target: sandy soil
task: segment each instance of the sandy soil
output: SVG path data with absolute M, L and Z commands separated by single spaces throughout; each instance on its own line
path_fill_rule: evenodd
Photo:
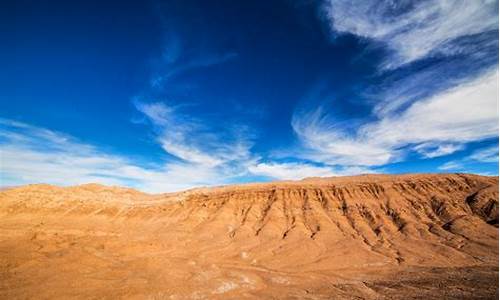
M 316 178 L 300 181 L 196 189 L 178 193 L 151 195 L 125 188 L 100 186 L 95 184 L 64 188 L 46 185 L 32 185 L 0 191 L 0 299 L 66 299 L 70 298 L 99 299 L 445 299 L 496 299 L 498 294 L 498 178 L 462 174 L 430 175 L 382 175 L 330 178 Z

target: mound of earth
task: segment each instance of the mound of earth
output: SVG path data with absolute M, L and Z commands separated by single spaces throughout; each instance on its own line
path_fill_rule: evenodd
M 195 189 L 177 193 L 151 195 L 130 189 L 92 184 L 65 188 L 46 185 L 30 185 L 0 191 L 0 299 L 65 299 L 69 298 L 130 299 L 392 299 L 498 298 L 498 178 L 466 174 L 430 174 L 425 175 L 366 175 L 350 177 L 316 178 L 293 182 L 281 182 Z

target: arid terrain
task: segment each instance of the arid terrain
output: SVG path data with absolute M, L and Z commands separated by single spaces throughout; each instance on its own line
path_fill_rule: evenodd
M 65 188 L 46 185 L 32 185 L 7 189 L 0 192 L 0 299 L 65 299 L 72 298 L 95 299 L 427 299 L 496 299 L 498 292 L 498 177 L 458 174 L 429 175 L 365 175 L 353 177 L 315 178 L 294 182 L 282 182 L 196 189 L 177 193 L 149 195 L 131 189 L 91 184 Z

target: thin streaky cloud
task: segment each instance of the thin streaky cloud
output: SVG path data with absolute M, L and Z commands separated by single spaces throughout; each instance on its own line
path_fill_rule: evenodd
M 480 149 L 475 151 L 469 156 L 466 158 L 468 159 L 480 162 L 491 163 L 498 162 L 499 158 L 499 149 L 498 144 L 497 146 L 487 147 L 489 148 Z
M 498 144 L 496 145 L 478 149 L 473 152 L 467 156 L 457 160 L 452 160 L 445 163 L 438 167 L 441 170 L 449 170 L 462 171 L 477 165 L 477 163 L 488 164 L 498 164 L 499 158 L 499 149 Z M 487 174 L 492 174 L 492 171 Z
M 443 156 L 454 153 L 454 152 L 465 149 L 465 145 L 461 144 L 447 143 L 434 143 L 430 142 L 428 143 L 422 143 L 417 145 L 413 149 L 422 156 L 426 158 L 431 158 Z
M 303 156 L 314 161 L 319 161 L 333 165 L 356 165 L 375 166 L 397 161 L 401 159 L 404 152 L 400 150 L 407 146 L 415 145 L 413 149 L 428 157 L 430 152 L 423 151 L 431 144 L 435 149 L 430 156 L 434 157 L 453 153 L 469 142 L 478 141 L 498 136 L 498 112 L 494 108 L 498 108 L 498 72 L 493 70 L 471 82 L 415 103 L 405 111 L 400 114 L 388 116 L 365 124 L 353 135 L 336 126 L 335 120 L 331 118 L 320 109 L 305 113 L 300 111 L 295 112 L 292 122 L 292 126 L 304 146 Z
M 460 171 L 464 170 L 465 166 L 464 166 L 463 162 L 459 161 L 450 161 L 438 167 L 439 170 L 448 171 Z
M 250 156 L 250 149 L 254 143 L 246 136 L 236 135 L 233 136 L 231 132 L 220 132 L 217 134 L 203 122 L 180 113 L 178 108 L 169 107 L 164 103 L 159 102 L 146 104 L 137 102 L 136 105 L 137 109 L 148 117 L 156 128 L 158 132 L 157 140 L 165 151 L 174 156 L 186 162 L 211 167 L 215 167 L 232 161 L 243 160 L 248 160 Z
M 0 186 L 7 186 L 31 183 L 46 183 L 62 185 L 72 185 L 96 182 L 111 185 L 118 185 L 134 187 L 149 192 L 162 192 L 175 191 L 202 185 L 222 184 L 226 178 L 220 170 L 179 162 L 172 162 L 146 167 L 124 156 L 106 152 L 95 146 L 81 142 L 69 135 L 22 123 L 5 121 L 0 129 L 0 135 L 2 139 L 0 145 L 2 150 L 0 157 L 2 172 L 0 180 Z
M 326 167 L 321 167 L 313 166 L 309 164 L 299 163 L 279 163 L 273 162 L 269 163 L 261 162 L 256 164 L 249 167 L 249 170 L 252 174 L 269 177 L 275 179 L 296 180 L 309 177 L 323 177 L 338 176 L 339 174 L 334 172 L 332 168 Z
M 128 186 L 152 193 L 177 191 L 200 186 L 209 186 L 227 184 L 235 181 L 238 177 L 252 175 L 263 175 L 278 179 L 299 179 L 304 177 L 323 176 L 331 176 L 336 175 L 327 168 L 316 167 L 305 163 L 301 164 L 268 165 L 259 163 L 257 157 L 248 157 L 246 146 L 234 145 L 229 150 L 234 151 L 233 156 L 224 149 L 217 158 L 224 162 L 216 165 L 206 161 L 205 157 L 182 161 L 171 161 L 152 166 L 145 166 L 125 156 L 107 152 L 93 145 L 84 143 L 69 135 L 19 122 L 3 119 L 0 128 L 0 144 L 1 148 L 0 163 L 2 170 L 0 178 L 0 186 L 9 186 L 32 183 L 48 183 L 66 186 L 97 182 L 110 185 Z M 292 176 L 293 172 L 301 176 Z
M 447 0 L 406 2 L 408 1 L 357 1 L 354 6 L 352 1 L 344 0 L 331 0 L 326 2 L 324 9 L 333 30 L 340 33 L 351 33 L 359 36 L 384 42 L 395 54 L 385 61 L 384 68 L 395 68 L 400 66 L 436 53 L 448 55 L 467 50 L 455 44 L 459 38 L 484 33 L 498 28 L 498 2 L 489 0 L 468 1 L 464 0 L 451 1 Z

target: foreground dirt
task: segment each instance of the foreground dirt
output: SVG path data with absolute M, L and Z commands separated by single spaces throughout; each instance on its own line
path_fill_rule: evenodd
M 498 294 L 498 178 L 459 174 L 446 175 L 412 175 L 396 176 L 378 175 L 317 179 L 192 190 L 173 194 L 150 195 L 129 189 L 99 186 L 94 184 L 65 188 L 43 185 L 33 185 L 0 191 L 0 299 L 66 299 L 70 298 L 115 299 L 367 299 L 496 299 Z

